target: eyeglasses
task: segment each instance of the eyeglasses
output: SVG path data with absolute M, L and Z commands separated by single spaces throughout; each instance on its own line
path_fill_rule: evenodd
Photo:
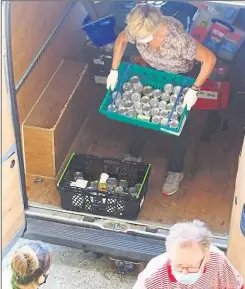
M 176 271 L 180 272 L 187 271 L 187 273 L 194 273 L 198 272 L 201 268 L 203 264 L 204 260 L 206 256 L 204 256 L 200 262 L 199 266 L 187 267 L 181 265 L 173 266 Z

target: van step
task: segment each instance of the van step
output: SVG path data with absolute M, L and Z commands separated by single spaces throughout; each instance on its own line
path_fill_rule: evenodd
M 124 234 L 135 235 L 140 237 L 152 239 L 156 239 L 159 241 L 164 242 L 169 232 L 169 227 L 165 225 L 142 221 L 131 221 L 89 214 L 63 210 L 63 209 L 54 206 L 40 205 L 31 202 L 30 206 L 26 212 L 26 217 L 37 219 L 41 219 L 46 221 L 55 222 L 89 228 L 100 230 L 102 230 Z M 212 241 L 213 245 L 217 246 L 220 250 L 226 251 L 228 243 L 228 236 L 223 236 L 213 235 Z
M 27 216 L 27 229 L 24 234 L 24 238 L 34 240 L 39 240 L 48 243 L 71 247 L 88 251 L 99 253 L 124 260 L 143 262 L 147 262 L 154 257 L 165 252 L 165 246 L 164 241 L 151 238 L 145 237 L 98 229 L 89 228 L 57 222 L 44 220 Z

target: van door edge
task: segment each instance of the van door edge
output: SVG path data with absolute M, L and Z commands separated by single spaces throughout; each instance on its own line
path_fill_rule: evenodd
M 11 1 L 3 1 L 2 6 L 3 12 L 5 16 L 5 29 L 4 33 L 5 37 L 3 40 L 4 41 L 3 62 L 4 70 L 6 78 L 6 86 L 9 98 L 10 98 L 10 102 L 12 114 L 12 119 L 15 137 L 16 139 L 16 149 L 19 161 L 20 174 L 21 190 L 22 195 L 23 199 L 24 207 L 26 210 L 28 207 L 28 199 L 26 191 L 25 172 L 24 167 L 24 163 L 22 146 L 21 141 L 20 124 L 17 104 L 17 100 L 15 86 L 13 68 L 12 54 L 11 35 L 11 14 L 10 10 L 11 6 Z

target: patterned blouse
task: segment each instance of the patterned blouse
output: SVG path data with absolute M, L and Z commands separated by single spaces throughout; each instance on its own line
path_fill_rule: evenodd
M 194 60 L 196 53 L 197 44 L 195 39 L 188 35 L 183 26 L 179 21 L 171 17 L 167 17 L 163 16 L 163 20 L 167 22 L 167 32 L 163 42 L 160 48 L 157 52 L 152 51 L 148 43 L 139 43 L 129 32 L 126 26 L 125 31 L 129 42 L 135 44 L 142 58 L 152 67 L 159 70 L 163 70 L 167 72 L 174 73 L 186 73 L 192 70 L 194 64 Z

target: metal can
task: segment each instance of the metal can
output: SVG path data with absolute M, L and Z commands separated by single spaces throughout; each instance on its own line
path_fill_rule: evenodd
M 107 179 L 107 186 L 110 187 L 116 188 L 118 184 L 118 180 L 115 178 L 111 178 L 113 177 Z
M 140 102 L 141 98 L 141 94 L 137 92 L 134 92 L 131 96 L 131 100 L 135 103 L 136 102 Z
M 78 171 L 76 172 L 74 172 L 74 177 L 73 175 L 74 181 L 75 181 L 79 180 L 77 179 L 84 180 L 83 173 Z
M 135 109 L 136 113 L 137 113 L 136 117 L 138 118 L 138 115 L 143 115 L 142 109 Z
M 120 195 L 124 194 L 124 188 L 120 186 L 117 186 L 114 191 L 116 195 L 117 194 Z
M 152 98 L 150 101 L 151 108 L 152 106 L 153 108 L 158 106 L 159 102 L 160 101 L 156 98 Z
M 174 94 L 170 96 L 170 103 L 175 104 L 175 103 L 177 99 L 177 95 L 175 94 Z
M 171 119 L 172 120 L 178 120 L 178 113 L 174 111 L 172 114 Z
M 174 104 L 170 103 L 167 105 L 167 110 L 170 111 L 172 111 L 174 106 Z
M 139 114 L 138 113 L 137 119 L 138 119 L 146 121 L 150 121 L 150 116 L 149 115 Z
M 174 86 L 173 91 L 173 93 L 178 95 L 179 94 L 181 90 L 181 86 Z
M 121 93 L 118 91 L 114 91 L 114 93 L 113 91 L 111 95 L 113 100 L 114 100 L 119 97 L 120 99 L 121 97 Z
M 162 125 L 166 126 L 168 122 L 168 118 L 162 118 L 160 122 Z
M 165 110 L 161 110 L 159 113 L 160 117 L 165 118 L 167 118 L 169 114 L 169 110 L 168 112 L 165 108 Z
M 133 102 L 131 100 L 127 100 L 124 104 L 124 107 L 127 109 L 132 109 L 134 106 Z
M 152 94 L 153 99 L 154 98 L 157 98 L 159 100 L 161 98 L 162 92 L 160 89 L 155 89 Z
M 148 116 L 148 114 L 149 116 L 151 111 L 151 107 L 148 103 L 146 106 L 145 104 L 142 108 L 142 110 L 143 114 Z
M 128 188 L 128 184 L 127 180 L 121 179 L 120 179 L 118 183 L 119 188 L 120 187 L 124 187 L 122 188 L 126 191 Z
M 115 193 L 115 188 L 111 187 L 108 186 L 107 189 L 107 194 L 111 194 L 110 195 Z
M 118 113 L 121 114 L 125 114 L 127 110 L 126 109 L 126 108 L 122 106 L 118 108 Z
M 97 179 L 96 181 L 91 181 L 90 186 L 90 187 L 97 188 L 98 184 L 98 183 Z
M 141 99 L 142 104 L 149 104 L 150 102 L 150 98 L 147 96 L 143 96 Z
M 130 100 L 131 98 L 131 94 L 132 96 L 131 92 L 127 91 L 122 94 L 122 99 L 126 101 L 126 100 Z
M 184 109 L 182 105 L 178 105 L 176 108 L 176 112 L 177 112 L 179 116 L 181 116 L 184 110 Z
M 138 114 L 137 113 L 134 109 L 129 109 L 128 111 L 127 109 L 126 115 L 130 117 L 134 117 Z
M 164 101 L 168 102 L 170 98 L 170 94 L 166 92 L 164 92 L 163 94 L 162 92 L 161 99 L 163 101 Z
M 136 92 L 141 93 L 143 90 L 143 85 L 140 83 L 138 83 L 133 86 L 133 91 Z
M 133 85 L 137 84 L 141 81 L 140 80 L 138 76 L 132 76 L 130 79 L 130 83 Z
M 164 87 L 164 91 L 170 94 L 173 92 L 173 85 L 171 84 L 166 84 Z
M 132 197 L 136 197 L 138 193 L 137 188 L 134 187 L 130 187 L 128 190 L 128 192 Z
M 150 86 L 145 86 L 143 89 L 143 95 L 150 97 L 152 96 L 153 92 L 152 87 Z
M 172 120 L 170 123 L 170 127 L 172 128 L 176 128 L 174 129 L 178 128 L 179 124 L 180 123 L 176 120 Z
M 159 114 L 160 110 L 158 107 L 155 107 L 151 109 L 151 116 L 155 116 Z
M 162 100 L 162 102 L 161 100 L 158 104 L 159 109 L 163 110 L 166 109 L 167 105 L 167 102 Z
M 112 104 L 111 103 L 108 107 L 109 112 L 110 111 L 114 111 L 112 112 L 116 111 L 117 108 L 116 105 Z
M 128 91 L 132 93 L 133 91 L 133 85 L 129 82 L 127 82 L 123 84 L 123 89 L 125 92 Z
M 183 105 L 184 100 L 184 96 L 181 96 L 179 100 L 179 104 Z
M 141 102 L 140 101 L 138 102 L 134 102 L 134 106 L 135 110 L 141 110 L 142 106 Z
M 159 124 L 161 120 L 161 117 L 158 115 L 154 115 L 151 120 L 153 122 L 151 123 Z
M 117 98 L 114 103 L 116 106 L 117 107 L 118 107 L 124 104 L 124 100 L 121 98 Z

